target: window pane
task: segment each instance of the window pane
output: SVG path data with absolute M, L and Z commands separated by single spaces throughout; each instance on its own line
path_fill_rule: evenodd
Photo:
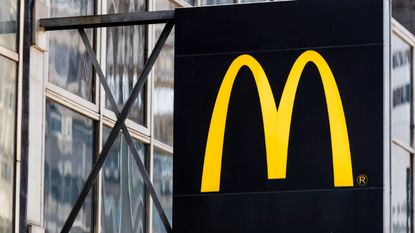
M 201 0 L 201 5 L 213 5 L 228 4 L 232 4 L 235 2 L 232 0 Z
M 16 116 L 15 112 L 16 90 L 16 63 L 10 60 L 0 56 L 0 71 L 1 69 L 0 78 L 0 207 L 0 232 L 12 233 L 13 207 L 14 165 L 15 151 L 14 153 L 15 139 L 15 120 Z
M 247 3 L 262 2 L 266 2 L 269 0 L 241 0 L 242 3 Z
M 196 0 L 184 0 L 184 1 L 193 6 L 196 5 Z
M 158 140 L 170 145 L 173 145 L 173 115 L 174 93 L 174 28 L 170 34 L 155 64 L 154 73 L 154 91 L 153 98 L 154 126 L 154 137 Z M 167 0 L 156 1 L 156 10 L 163 10 L 174 9 L 175 5 Z M 159 37 L 165 25 L 156 25 L 155 30 L 156 40 Z
M 174 94 L 174 31 L 173 29 L 156 62 L 155 67 L 154 96 L 154 103 L 153 107 L 154 111 L 154 134 L 155 138 L 169 145 L 173 145 L 173 116 Z M 156 35 L 160 35 L 162 28 L 157 25 L 156 29 L 157 31 Z
M 412 224 L 412 179 L 412 171 L 411 158 L 409 153 L 393 143 L 392 152 L 392 195 L 391 199 L 392 217 L 392 233 L 402 233 L 411 232 Z
M 63 31 L 53 31 L 49 32 L 49 82 L 54 84 L 70 92 L 90 101 L 94 101 L 93 86 L 93 72 L 92 65 L 80 36 L 77 30 L 65 30 Z M 93 14 L 93 0 L 73 0 L 67 1 L 55 0 L 51 0 L 50 13 L 50 17 L 61 17 L 70 16 L 89 15 Z M 92 43 L 93 34 L 93 30 L 86 30 L 90 43 Z
M 45 201 L 45 212 L 44 210 L 46 232 L 51 233 L 61 232 L 60 231 L 74 204 L 81 190 L 88 175 L 91 170 L 94 152 L 94 126 L 93 121 L 81 115 L 47 100 L 46 107 L 45 153 L 44 199 Z M 81 209 L 73 225 L 71 232 L 92 232 L 92 192 L 90 192 Z
M 411 145 L 411 108 L 412 98 L 411 87 L 412 79 L 411 75 L 412 65 L 412 52 L 411 47 L 396 35 L 393 33 L 392 40 L 392 86 L 393 90 L 392 129 L 393 136 L 397 137 L 400 140 L 408 145 Z
M 176 8 L 178 6 L 169 0 L 158 0 L 156 1 L 155 2 L 155 9 L 156 11 L 163 10 L 171 10 Z M 162 26 L 161 29 L 163 28 Z M 161 31 L 160 29 L 160 31 L 159 34 Z M 187 0 L 186 1 L 187 3 Z
M 18 16 L 17 0 L 2 0 L 1 2 L 0 13 L 0 45 L 10 49 L 12 50 L 16 50 L 16 44 L 17 38 L 16 40 L 17 24 L 17 14 Z
M 126 102 L 136 83 L 143 68 L 145 60 L 145 26 L 127 26 L 123 27 L 111 27 L 107 28 L 106 59 L 106 75 L 109 86 L 120 110 Z M 132 12 L 140 12 L 145 11 L 145 0 L 123 0 L 117 1 L 107 0 L 108 14 Z M 130 110 L 129 119 L 143 125 L 145 124 L 145 87 L 138 97 L 136 102 Z M 111 109 L 109 102 L 107 100 L 106 108 Z
M 413 34 L 415 33 L 415 26 L 414 21 L 415 11 L 413 6 L 413 2 L 409 0 L 390 0 L 391 3 L 392 17 L 405 27 L 408 30 Z
M 144 232 L 145 214 L 145 201 L 144 182 L 133 157 L 123 136 L 121 134 L 113 145 L 109 155 L 104 164 L 102 172 L 102 233 L 121 233 L 125 232 L 138 233 Z M 137 150 L 143 162 L 145 161 L 146 148 L 144 144 L 138 141 L 134 141 Z M 103 144 L 110 133 L 110 129 L 105 126 L 103 134 Z
M 162 151 L 155 148 L 154 151 L 153 176 L 153 184 L 159 199 L 161 203 L 169 221 L 172 225 L 172 220 L 173 182 L 173 159 L 172 155 Z M 156 208 L 153 206 L 153 233 L 160 233 L 165 232 L 165 230 L 158 213 Z

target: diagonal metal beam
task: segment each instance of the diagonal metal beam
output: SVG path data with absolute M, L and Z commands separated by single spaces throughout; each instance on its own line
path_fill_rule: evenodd
M 174 21 L 169 21 L 164 28 L 158 40 L 154 49 L 146 63 L 142 72 L 130 96 L 124 106 L 121 112 L 117 115 L 117 120 L 106 141 L 98 159 L 92 169 L 85 182 L 84 186 L 79 195 L 71 211 L 62 228 L 61 233 L 69 233 L 70 230 L 90 190 L 95 182 L 99 172 L 103 165 L 108 155 L 111 148 L 119 133 L 119 132 L 127 117 L 131 108 L 144 85 L 151 70 L 162 48 L 165 43 L 170 32 L 174 25 Z M 149 180 L 144 180 L 151 194 L 153 192 L 152 197 L 156 193 Z M 137 163 L 140 170 L 145 169 L 140 159 L 138 158 L 141 163 Z M 173 232 L 169 224 L 165 226 L 168 233 Z M 167 220 L 166 216 L 164 214 L 165 220 Z
M 167 232 L 170 232 L 171 226 L 168 220 L 156 193 L 143 163 L 135 147 L 131 136 L 124 122 L 121 127 L 121 128 L 126 140 L 135 161 L 137 165 L 145 183 L 149 193 L 153 200 L 161 220 Z M 116 116 L 120 114 L 119 110 L 110 88 L 103 72 L 96 57 L 96 55 L 89 41 L 84 29 L 79 29 L 80 34 L 83 42 L 86 48 L 86 50 L 98 75 L 100 81 L 105 91 L 107 97 Z

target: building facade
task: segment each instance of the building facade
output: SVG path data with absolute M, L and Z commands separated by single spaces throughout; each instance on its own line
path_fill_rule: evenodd
M 45 232 L 52 233 L 60 231 L 74 203 L 116 120 L 114 112 L 106 98 L 78 32 L 74 30 L 47 32 L 36 26 L 40 18 L 166 10 L 181 7 L 245 3 L 245 0 L 29 0 L 5 0 L 0 7 L 0 203 L 0 233 L 25 232 Z M 392 4 L 391 61 L 391 95 L 392 125 L 391 174 L 391 232 L 413 232 L 413 157 L 415 152 L 414 143 L 414 48 L 415 44 L 413 10 L 413 2 L 408 0 L 393 0 Z M 144 182 L 135 164 L 124 137 L 120 134 L 114 145 L 94 187 L 90 192 L 70 232 L 131 232 L 162 233 L 164 229 L 150 196 L 146 194 Z M 172 31 L 144 87 L 132 109 L 126 123 L 141 158 L 144 162 L 157 193 L 170 222 L 172 221 L 173 117 L 174 79 L 174 31 Z M 87 30 L 88 37 L 93 46 L 119 108 L 124 105 L 164 25 L 147 25 L 104 28 Z

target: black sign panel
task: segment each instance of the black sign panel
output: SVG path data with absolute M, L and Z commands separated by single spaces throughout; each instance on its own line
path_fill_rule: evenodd
M 176 10 L 174 150 L 174 174 L 173 229 L 177 233 L 266 232 L 383 232 L 383 10 L 381 1 L 351 1 L 343 2 L 307 1 L 281 2 L 180 9 Z

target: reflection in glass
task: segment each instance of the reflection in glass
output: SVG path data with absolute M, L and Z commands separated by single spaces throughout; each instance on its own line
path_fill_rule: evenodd
M 45 151 L 44 199 L 45 203 L 44 213 L 46 233 L 55 233 L 60 231 L 80 192 L 88 175 L 91 170 L 94 151 L 94 126 L 93 121 L 81 115 L 47 100 L 46 107 Z M 71 232 L 87 232 L 92 233 L 92 209 L 91 192 L 90 192 L 81 209 L 73 225 Z
M 214 5 L 227 4 L 231 4 L 236 3 L 232 0 L 201 0 L 201 5 Z
M 15 140 L 14 140 L 16 109 L 16 63 L 10 60 L 0 56 L 0 135 L 0 232 L 8 233 L 12 233 L 13 208 L 14 162 L 14 153 Z
M 175 4 L 171 1 L 167 0 L 158 0 L 156 1 L 155 2 L 155 10 L 159 11 L 162 10 L 170 10 L 174 9 L 179 6 Z M 158 36 L 163 28 L 163 25 L 158 31 L 156 34 Z M 186 0 L 186 2 L 190 2 L 187 0 Z
M 411 145 L 411 110 L 412 96 L 411 89 L 412 77 L 411 73 L 412 67 L 412 50 L 410 46 L 399 37 L 393 33 L 392 40 L 392 111 L 392 135 L 408 145 Z
M 140 233 L 144 232 L 145 199 L 144 184 L 141 174 L 138 169 L 134 159 L 123 136 L 121 134 L 114 143 L 107 159 L 104 164 L 102 172 L 102 233 L 122 233 L 126 232 L 135 233 Z M 135 146 L 143 162 L 145 157 L 146 151 L 145 145 L 135 140 Z M 103 139 L 103 144 L 110 133 L 110 128 L 104 128 Z
M 120 110 L 126 102 L 136 83 L 143 68 L 145 60 L 145 26 L 126 26 L 124 27 L 113 27 L 107 28 L 106 59 L 106 75 L 109 86 Z M 108 14 L 135 12 L 140 12 L 145 11 L 145 0 L 124 0 L 116 1 L 108 0 L 107 3 Z M 140 93 L 135 103 L 130 111 L 129 118 L 130 119 L 142 125 L 145 125 L 145 88 Z M 111 109 L 110 103 L 106 100 L 106 108 Z
M 92 64 L 86 52 L 85 47 L 77 30 L 67 30 L 63 31 L 55 31 L 49 32 L 49 82 L 54 84 L 89 101 L 93 101 L 93 73 Z M 93 0 L 71 0 L 67 1 L 55 0 L 51 0 L 50 7 L 50 17 L 60 17 L 71 16 L 88 15 L 93 14 Z M 92 43 L 93 34 L 91 30 L 86 30 L 90 43 Z
M 184 0 L 184 1 L 193 6 L 196 4 L 196 0 Z
M 392 192 L 391 201 L 392 229 L 392 233 L 408 233 L 412 232 L 412 187 L 413 185 L 412 180 L 412 176 L 411 155 L 406 151 L 394 144 L 393 143 L 392 150 L 392 158 L 391 162 L 392 168 Z
M 154 136 L 157 140 L 173 146 L 173 115 L 174 93 L 174 34 L 175 32 L 173 28 L 154 66 L 154 91 L 153 98 L 154 126 Z M 156 10 L 163 10 L 174 9 L 175 5 L 167 0 L 156 1 Z M 159 37 L 165 25 L 155 25 L 155 33 L 157 39 Z
M 2 0 L 1 2 L 0 13 L 0 45 L 12 50 L 16 50 L 16 46 L 17 18 L 17 14 L 18 10 L 17 5 L 18 0 Z
M 269 0 L 241 0 L 242 3 L 247 3 L 262 2 L 266 2 Z
M 157 194 L 165 212 L 170 223 L 172 223 L 172 217 L 173 185 L 173 159 L 172 155 L 162 151 L 155 148 L 154 151 L 153 174 L 153 184 Z M 160 219 L 156 208 L 153 206 L 153 233 L 161 233 L 166 231 Z

